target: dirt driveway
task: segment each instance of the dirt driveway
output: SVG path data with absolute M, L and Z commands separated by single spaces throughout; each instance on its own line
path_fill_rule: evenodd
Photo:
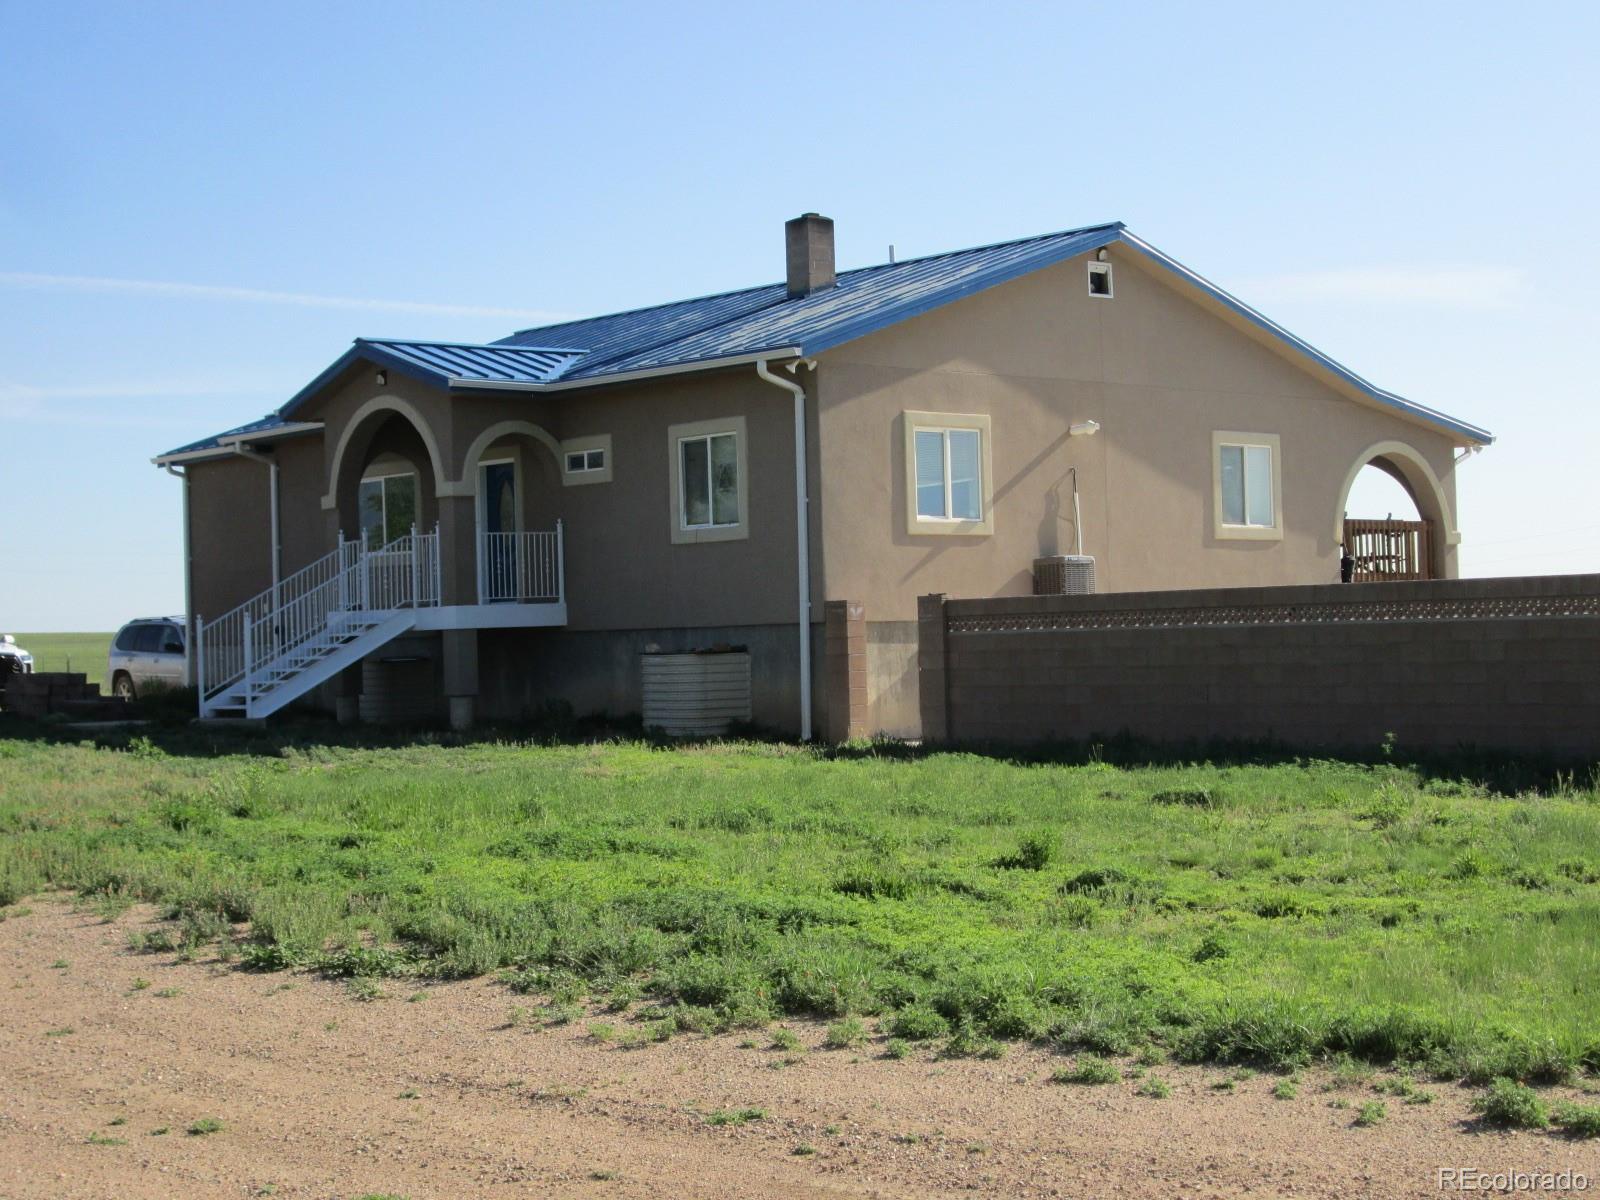
M 540 1029 L 536 1009 L 492 980 L 416 987 L 386 982 L 384 998 L 359 1000 L 345 984 L 299 975 L 254 975 L 220 964 L 131 952 L 128 930 L 152 927 L 149 911 L 134 910 L 109 923 L 57 897 L 0 922 L 0 1199 L 151 1197 L 608 1197 L 1279 1196 L 1440 1196 L 1437 1167 L 1585 1173 L 1600 1194 L 1600 1143 L 1475 1129 L 1464 1090 L 1445 1084 L 1425 1106 L 1387 1099 L 1388 1119 L 1367 1129 L 1351 1123 L 1371 1085 L 1324 1091 L 1330 1080 L 1308 1074 L 1294 1100 L 1273 1099 L 1273 1077 L 1255 1076 L 1218 1091 L 1223 1070 L 1157 1067 L 1172 1096 L 1141 1097 L 1132 1081 L 1091 1088 L 1047 1082 L 1061 1057 L 1021 1048 L 998 1060 L 884 1059 L 879 1041 L 857 1050 L 823 1050 L 823 1028 L 794 1022 L 804 1050 L 768 1050 L 770 1034 L 678 1038 L 629 1050 L 592 1039 L 586 1021 Z M 750 1108 L 765 1116 L 716 1124 L 707 1118 Z M 222 1124 L 214 1133 L 186 1132 L 207 1117 Z

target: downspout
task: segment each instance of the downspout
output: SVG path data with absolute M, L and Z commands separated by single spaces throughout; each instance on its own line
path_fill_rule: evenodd
M 765 381 L 790 392 L 793 397 L 796 506 L 797 589 L 799 636 L 800 734 L 802 741 L 810 741 L 812 734 L 811 608 L 809 533 L 808 468 L 805 391 L 797 380 L 783 378 L 771 372 L 767 359 L 758 359 L 755 364 L 758 376 Z M 805 359 L 787 364 L 787 369 L 792 375 L 801 364 L 814 371 L 815 360 Z
M 269 469 L 269 502 L 272 550 L 271 563 L 271 573 L 274 613 L 280 606 L 279 592 L 281 577 L 282 551 L 279 504 L 279 464 L 276 458 L 246 447 L 241 443 L 234 443 L 232 448 L 237 455 L 266 465 Z
M 196 685 L 194 656 L 196 615 L 194 611 L 192 582 L 193 565 L 190 523 L 191 518 L 190 481 L 185 468 L 181 470 L 168 463 L 163 465 L 166 472 L 182 481 L 183 529 L 184 612 L 185 630 L 184 686 L 188 687 Z

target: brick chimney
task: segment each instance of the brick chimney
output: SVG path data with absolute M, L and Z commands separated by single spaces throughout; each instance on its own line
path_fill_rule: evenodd
M 785 228 L 786 242 L 787 294 L 790 299 L 800 298 L 820 289 L 834 287 L 836 280 L 834 242 L 834 221 L 814 213 L 806 213 L 787 222 Z

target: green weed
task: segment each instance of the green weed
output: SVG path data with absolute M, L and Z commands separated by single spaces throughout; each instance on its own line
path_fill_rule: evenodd
M 1473 1099 L 1470 1107 L 1488 1124 L 1509 1129 L 1547 1129 L 1551 1123 L 1549 1110 L 1539 1094 L 1529 1087 L 1510 1079 L 1501 1077 L 1494 1080 L 1486 1091 Z
M 1052 1082 L 1063 1084 L 1094 1085 L 1104 1085 L 1119 1082 L 1122 1076 L 1116 1065 L 1108 1060 L 1093 1055 L 1086 1055 L 1079 1058 L 1074 1065 L 1055 1068 L 1051 1076 Z

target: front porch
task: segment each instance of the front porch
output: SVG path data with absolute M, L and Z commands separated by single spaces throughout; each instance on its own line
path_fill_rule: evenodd
M 476 588 L 456 603 L 446 603 L 449 571 L 440 530 L 410 532 L 376 548 L 340 536 L 335 550 L 215 620 L 195 617 L 194 662 L 201 717 L 265 717 L 339 675 L 394 639 L 410 633 L 442 632 L 448 636 L 477 630 L 563 626 L 567 620 L 563 525 L 557 520 L 554 530 L 509 533 L 479 532 L 474 540 Z

